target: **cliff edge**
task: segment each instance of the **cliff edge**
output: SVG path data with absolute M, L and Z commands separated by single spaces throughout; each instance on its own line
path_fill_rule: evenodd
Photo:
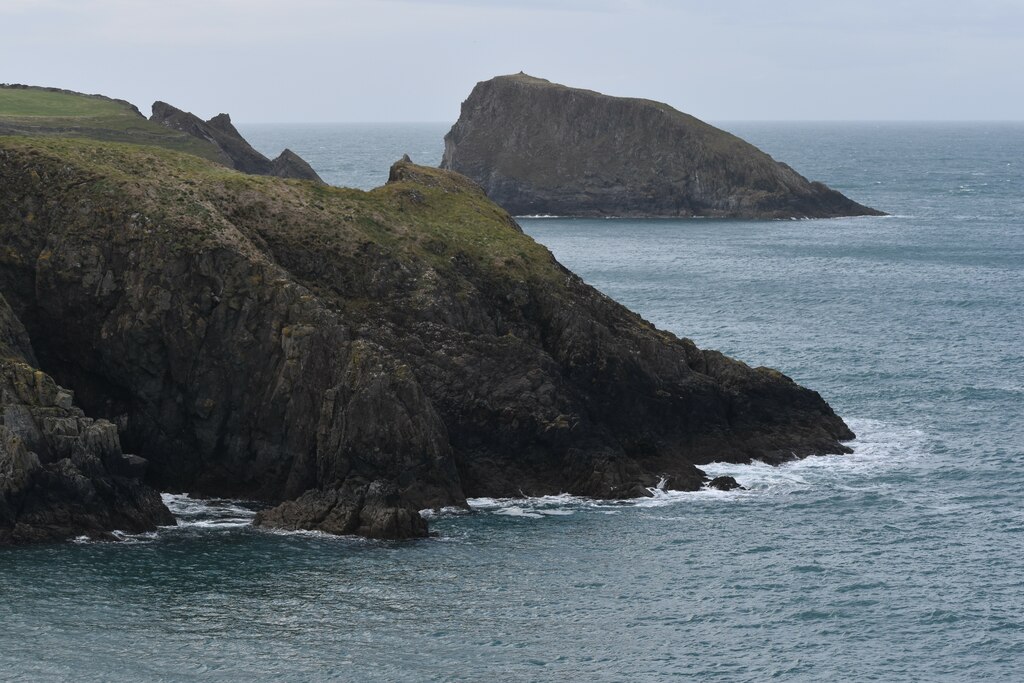
M 817 182 L 812 182 L 745 141 L 668 106 L 651 100 L 613 97 L 591 91 L 567 87 L 520 73 L 478 83 L 462 106 L 461 115 L 446 137 L 441 167 L 467 175 L 482 186 L 490 198 L 514 215 L 655 217 L 818 218 L 883 214 Z

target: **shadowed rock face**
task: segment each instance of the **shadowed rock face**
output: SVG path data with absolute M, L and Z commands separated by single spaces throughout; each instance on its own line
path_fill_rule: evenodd
M 151 121 L 213 143 L 220 149 L 231 167 L 246 173 L 323 182 L 310 165 L 290 150 L 286 149 L 274 160 L 269 159 L 249 145 L 231 122 L 229 115 L 222 113 L 205 122 L 195 115 L 178 109 L 164 102 L 158 101 L 153 104 Z
M 818 218 L 883 214 L 857 203 L 820 183 L 812 182 L 743 140 L 661 103 L 648 100 L 612 97 L 591 91 L 566 87 L 520 73 L 478 83 L 462 106 L 460 118 L 447 135 L 441 167 L 462 173 L 480 184 L 490 198 L 515 215 L 722 217 L 757 218 Z
M 136 533 L 155 529 L 157 525 L 174 524 L 174 519 L 163 504 L 158 493 L 140 481 L 147 463 L 140 457 L 122 454 L 116 426 L 104 420 L 92 420 L 73 404 L 73 395 L 38 369 L 26 331 L 0 295 L 0 546 L 63 539 L 84 535 L 103 538 L 116 529 Z
M 260 499 L 279 506 L 260 514 L 259 524 L 392 538 L 426 534 L 418 509 L 463 504 L 467 496 L 571 493 L 599 497 L 636 497 L 667 476 L 670 489 L 699 490 L 706 478 L 696 465 L 711 461 L 786 460 L 815 453 L 840 453 L 853 435 L 820 396 L 773 370 L 754 368 L 661 331 L 582 282 L 528 236 L 472 182 L 457 174 L 398 162 L 386 186 L 367 192 L 239 174 L 193 157 L 86 141 L 0 139 L 0 288 L 31 334 L 40 365 L 74 391 L 87 412 L 119 424 L 126 448 L 149 459 L 148 481 L 166 490 Z

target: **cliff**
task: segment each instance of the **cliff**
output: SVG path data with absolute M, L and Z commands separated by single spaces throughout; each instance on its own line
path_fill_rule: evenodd
M 818 182 L 812 182 L 745 141 L 659 102 L 640 99 L 611 97 L 591 91 L 566 87 L 520 73 L 478 83 L 462 106 L 461 115 L 446 137 L 441 167 L 462 173 L 481 185 L 489 197 L 514 215 L 722 217 L 751 218 L 818 218 L 884 214 L 861 205 Z
M 247 173 L 324 182 L 306 161 L 287 148 L 273 161 L 253 148 L 243 137 L 233 125 L 228 114 L 221 113 L 205 122 L 193 114 L 178 109 L 164 102 L 158 101 L 153 104 L 150 121 L 165 127 L 182 132 L 215 145 L 229 161 L 228 165 L 237 170 Z
M 814 453 L 841 453 L 852 433 L 820 396 L 773 370 L 751 367 L 659 330 L 590 287 L 559 264 L 471 181 L 455 173 L 396 162 L 387 185 L 368 192 L 241 174 L 189 155 L 164 150 L 68 139 L 6 137 L 0 145 L 0 289 L 29 331 L 41 366 L 74 392 L 87 413 L 118 424 L 125 448 L 149 459 L 147 482 L 163 490 L 260 499 L 277 506 L 259 516 L 260 524 L 391 538 L 424 535 L 427 528 L 417 509 L 464 504 L 467 496 L 571 493 L 601 497 L 635 497 L 667 476 L 669 489 L 696 490 L 707 479 L 696 465 L 715 460 L 777 462 Z
M 0 295 L 0 546 L 63 539 L 84 535 L 106 539 L 114 529 L 137 533 L 176 523 L 157 492 L 140 482 L 146 463 L 142 458 L 122 453 L 116 426 L 104 420 L 92 420 L 74 405 L 73 393 L 57 385 L 50 376 L 38 369 L 28 335 L 4 298 Z

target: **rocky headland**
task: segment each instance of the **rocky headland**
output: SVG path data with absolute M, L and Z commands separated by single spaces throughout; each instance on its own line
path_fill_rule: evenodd
M 253 148 L 232 124 L 228 114 L 221 113 L 205 122 L 190 112 L 185 112 L 161 101 L 157 101 L 152 106 L 151 122 L 179 131 L 208 142 L 217 147 L 226 160 L 228 166 L 246 173 L 309 180 L 322 183 L 322 179 L 308 163 L 289 149 L 285 149 L 279 156 L 271 160 Z
M 394 539 L 427 534 L 419 509 L 465 505 L 466 497 L 570 493 L 605 498 L 640 496 L 663 478 L 670 489 L 697 490 L 708 480 L 698 466 L 709 461 L 783 461 L 812 454 L 843 453 L 853 434 L 821 397 L 772 369 L 753 368 L 660 330 L 585 284 L 531 238 L 472 181 L 456 173 L 398 161 L 386 186 L 367 192 L 240 173 L 192 155 L 160 148 L 52 137 L 0 137 L 0 291 L 12 308 L 7 347 L 21 350 L 18 387 L 36 387 L 39 367 L 75 394 L 19 389 L 17 406 L 73 412 L 79 435 L 98 425 L 104 444 L 87 476 L 96 483 L 141 470 L 116 447 L 147 458 L 146 481 L 154 489 L 263 500 L 269 505 L 257 524 Z M 130 494 L 102 498 L 110 517 L 97 519 L 96 528 L 147 529 L 164 514 L 154 505 L 120 505 Z M 65 450 L 37 458 L 44 469 L 69 460 Z M 39 444 L 7 448 L 22 463 Z M 12 507 L 24 506 L 28 489 L 18 483 Z M 131 489 L 153 502 L 151 490 Z
M 656 101 L 615 97 L 568 87 L 521 73 L 478 83 L 462 106 L 461 115 L 446 137 L 442 167 L 464 174 L 482 186 L 490 198 L 514 215 L 654 217 L 819 218 L 885 214 L 856 202 L 819 182 L 812 182 L 742 139 Z
M 163 102 L 153 103 L 151 119 L 146 119 L 137 107 L 126 101 L 99 95 L 89 95 L 62 89 L 13 84 L 0 84 L 0 135 L 75 138 L 82 138 L 160 147 L 199 156 L 246 173 L 323 182 L 307 162 L 287 148 L 272 161 L 252 148 L 233 125 L 228 114 L 220 114 L 206 121 Z

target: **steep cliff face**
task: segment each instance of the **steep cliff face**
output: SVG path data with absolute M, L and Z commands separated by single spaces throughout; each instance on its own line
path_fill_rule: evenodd
M 612 97 L 520 74 L 478 83 L 462 106 L 461 117 L 446 136 L 442 167 L 462 173 L 482 185 L 490 198 L 515 215 L 618 216 L 707 216 L 753 218 L 817 218 L 882 214 L 855 202 L 820 183 L 810 181 L 743 140 L 665 105 L 651 100 Z
M 466 497 L 568 492 L 601 497 L 641 496 L 663 476 L 671 489 L 698 489 L 706 478 L 696 465 L 714 460 L 777 462 L 814 453 L 845 452 L 840 441 L 854 436 L 820 397 L 773 370 L 753 368 L 663 332 L 583 283 L 529 237 L 473 183 L 460 175 L 398 162 L 386 186 L 366 192 L 243 175 L 186 155 L 85 141 L 0 139 L 0 288 L 32 334 L 41 366 L 75 391 L 86 411 L 120 425 L 126 448 L 150 459 L 149 481 L 160 487 L 203 494 L 253 497 L 281 505 L 260 516 L 261 524 L 383 537 L 419 536 L 427 531 L 417 509 L 464 503 Z
M 310 165 L 290 150 L 286 149 L 272 161 L 253 148 L 232 124 L 229 115 L 222 113 L 205 122 L 195 115 L 178 109 L 164 102 L 158 101 L 153 104 L 150 121 L 165 127 L 182 132 L 215 145 L 228 161 L 229 166 L 246 173 L 316 181 L 323 182 Z
M 175 524 L 173 518 L 162 502 L 158 493 L 140 482 L 146 462 L 140 457 L 122 454 L 116 426 L 104 420 L 92 420 L 74 405 L 72 393 L 57 385 L 48 375 L 37 369 L 28 335 L 4 298 L 0 295 L 0 546 L 69 538 L 81 535 L 106 538 L 113 531 L 141 532 L 155 529 L 157 525 Z

